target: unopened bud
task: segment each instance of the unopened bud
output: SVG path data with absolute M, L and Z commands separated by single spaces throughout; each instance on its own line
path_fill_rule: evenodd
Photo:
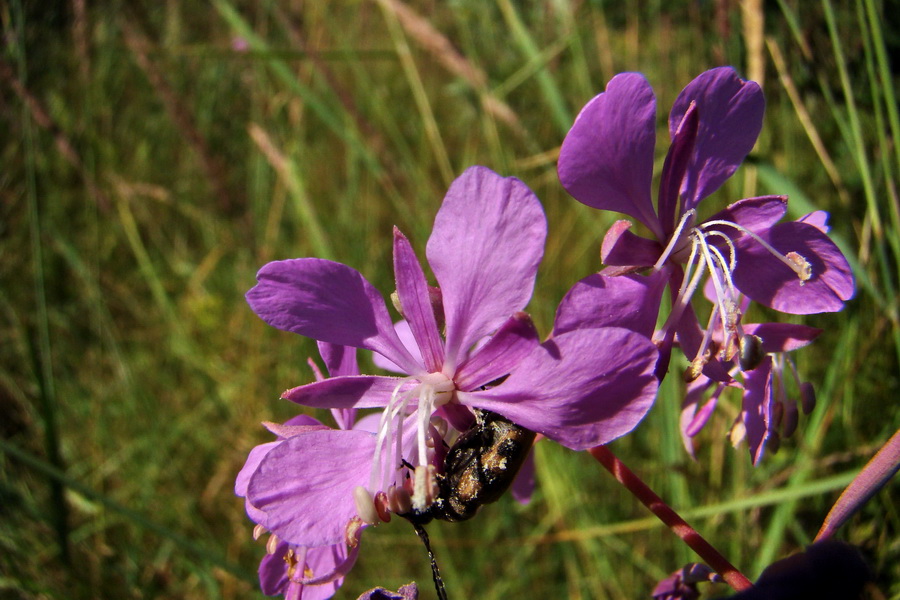
M 771 431 L 768 439 L 765 446 L 766 450 L 773 455 L 777 453 L 780 448 L 781 440 L 780 434 L 776 431 Z
M 739 363 L 742 371 L 750 371 L 759 366 L 766 355 L 762 347 L 762 339 L 755 335 L 746 334 L 741 337 Z
M 816 396 L 814 388 L 812 384 L 808 382 L 803 382 L 799 387 L 801 404 L 804 415 L 809 415 L 813 410 L 816 404 Z
M 796 430 L 799 418 L 799 413 L 797 404 L 794 400 L 790 400 L 784 403 L 784 417 L 782 425 L 782 434 L 785 439 L 791 437 Z
M 780 401 L 774 401 L 772 405 L 769 428 L 772 430 L 778 429 L 781 424 L 784 414 L 784 404 Z

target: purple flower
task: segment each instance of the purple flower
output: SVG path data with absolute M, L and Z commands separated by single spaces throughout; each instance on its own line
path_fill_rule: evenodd
M 657 584 L 652 593 L 653 600 L 696 600 L 700 598 L 700 594 L 697 588 L 697 584 L 707 582 L 716 582 L 721 581 L 721 577 L 708 566 L 700 563 L 690 563 Z
M 399 310 L 408 323 L 415 345 L 409 349 L 398 336 L 383 298 L 361 274 L 346 265 L 313 258 L 278 261 L 264 265 L 246 299 L 255 312 L 270 325 L 326 342 L 372 350 L 392 363 L 408 377 L 342 376 L 288 390 L 283 397 L 304 405 L 325 408 L 384 408 L 375 435 L 357 431 L 313 432 L 287 440 L 269 455 L 301 455 L 305 459 L 288 470 L 259 469 L 250 483 L 247 496 L 254 506 L 266 512 L 270 530 L 297 545 L 321 545 L 342 540 L 348 523 L 375 515 L 366 505 L 401 486 L 407 475 L 403 462 L 414 467 L 413 507 L 427 507 L 440 439 L 431 419 L 437 414 L 462 431 L 471 407 L 488 410 L 577 450 L 605 443 L 630 431 L 643 418 L 655 396 L 657 383 L 652 373 L 658 352 L 646 337 L 625 329 L 609 327 L 568 331 L 541 344 L 529 317 L 521 311 L 530 299 L 546 235 L 546 221 L 537 197 L 515 178 L 504 178 L 483 167 L 472 167 L 453 183 L 436 217 L 426 253 L 439 288 L 431 288 L 407 238 L 394 229 L 394 262 Z M 306 511 L 296 511 L 296 499 L 302 497 Z M 443 338 L 440 333 L 439 321 L 445 322 Z
M 601 254 L 610 274 L 627 273 L 650 267 L 666 271 L 675 301 L 668 320 L 658 336 L 662 339 L 660 372 L 665 372 L 676 329 L 683 339 L 699 327 L 689 303 L 704 274 L 708 274 L 716 288 L 714 311 L 724 320 L 739 318 L 733 309 L 738 292 L 784 313 L 799 314 L 838 311 L 855 290 L 849 265 L 816 218 L 776 224 L 785 214 L 787 198 L 781 195 L 742 199 L 704 221 L 696 214 L 700 202 L 718 189 L 735 171 L 754 144 L 761 128 L 765 102 L 758 84 L 740 79 L 731 67 L 708 70 L 696 78 L 679 95 L 668 118 L 671 142 L 662 171 L 656 211 L 651 200 L 655 138 L 656 101 L 651 87 L 640 73 L 622 73 L 611 80 L 606 89 L 583 108 L 563 143 L 558 166 L 560 181 L 571 195 L 588 206 L 625 213 L 645 225 L 653 237 L 644 238 L 631 233 L 629 221 L 619 221 L 606 233 Z M 701 348 L 687 346 L 682 339 L 682 346 L 689 358 L 702 359 Z
M 415 581 L 400 587 L 396 593 L 380 587 L 369 590 L 361 595 L 358 600 L 418 600 L 418 589 Z
M 287 599 L 322 600 L 331 597 L 342 584 L 344 576 L 355 563 L 359 548 L 357 536 L 335 544 L 312 547 L 292 545 L 272 534 L 267 544 L 267 553 L 260 563 L 259 575 L 262 592 L 271 596 L 282 595 Z M 277 441 L 263 444 L 254 448 L 236 480 L 235 494 L 244 498 L 248 516 L 257 524 L 253 537 L 260 537 L 268 528 L 269 519 L 266 512 L 256 507 L 247 497 L 251 480 L 265 462 L 264 469 L 287 469 L 301 457 L 286 453 L 272 452 L 291 439 L 315 432 L 333 431 L 308 415 L 298 415 L 282 425 L 266 423 L 266 427 L 278 437 Z M 359 374 L 354 349 L 320 343 L 319 348 L 329 372 L 339 376 Z M 355 410 L 333 410 L 333 416 L 343 430 L 355 427 Z M 310 361 L 318 380 L 325 379 L 315 365 Z
M 788 391 L 793 384 L 799 394 L 804 412 L 811 412 L 814 399 L 811 383 L 801 382 L 795 366 L 787 354 L 811 343 L 822 333 L 820 329 L 797 324 L 773 323 L 756 324 L 736 322 L 726 334 L 721 322 L 715 319 L 703 334 L 703 348 L 721 348 L 720 357 L 710 362 L 704 372 L 689 383 L 682 409 L 681 426 L 684 444 L 689 453 L 694 456 L 693 439 L 707 423 L 725 390 L 735 388 L 742 390 L 742 405 L 738 419 L 731 431 L 731 440 L 735 445 L 746 438 L 753 463 L 758 464 L 767 445 L 774 453 L 782 438 L 791 436 L 796 429 L 799 414 L 798 403 Z M 745 312 L 750 301 L 738 296 L 738 311 Z M 711 294 L 711 285 L 707 284 L 707 295 Z

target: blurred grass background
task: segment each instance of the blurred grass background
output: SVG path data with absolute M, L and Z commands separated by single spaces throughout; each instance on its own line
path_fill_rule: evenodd
M 250 447 L 269 439 L 259 421 L 288 419 L 299 409 L 277 398 L 284 388 L 312 380 L 305 359 L 316 354 L 312 342 L 266 327 L 242 301 L 258 267 L 272 259 L 315 255 L 356 267 L 383 291 L 391 291 L 390 230 L 397 224 L 421 253 L 447 184 L 469 164 L 482 164 L 525 180 L 544 202 L 552 233 L 530 311 L 546 333 L 558 300 L 574 281 L 599 269 L 599 240 L 612 219 L 568 198 L 555 179 L 558 146 L 579 109 L 618 71 L 642 70 L 658 92 L 661 141 L 668 108 L 681 88 L 707 68 L 728 63 L 763 85 L 768 104 L 763 132 L 751 159 L 706 206 L 713 210 L 739 198 L 764 193 L 790 193 L 793 218 L 819 207 L 831 211 L 832 234 L 857 268 L 859 294 L 841 313 L 796 320 L 826 329 L 818 343 L 796 355 L 801 372 L 817 386 L 819 405 L 778 453 L 752 469 L 745 447 L 733 451 L 724 440 L 738 404 L 726 403 L 701 435 L 698 462 L 687 458 L 676 431 L 681 385 L 670 376 L 649 419 L 612 448 L 749 576 L 808 543 L 840 490 L 898 426 L 900 214 L 896 188 L 900 162 L 897 85 L 900 13 L 894 1 L 718 0 L 632 3 L 396 0 L 334 2 L 215 0 L 210 2 L 12 1 L 0 5 L 4 49 L 0 61 L 0 450 L 0 598 L 255 598 L 255 568 L 264 551 L 231 488 Z M 592 460 L 544 442 L 538 448 L 539 490 L 527 508 L 505 499 L 465 524 L 434 524 L 430 529 L 451 598 L 647 598 L 654 582 L 694 558 Z M 365 533 L 361 559 L 337 597 L 353 598 L 369 587 L 418 581 L 426 599 L 432 595 L 427 558 L 409 524 L 396 521 Z M 895 482 L 874 498 L 841 533 L 869 556 L 886 598 L 900 598 L 900 516 Z

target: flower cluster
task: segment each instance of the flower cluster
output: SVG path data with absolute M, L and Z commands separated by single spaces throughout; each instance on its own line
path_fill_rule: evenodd
M 655 211 L 651 197 L 655 136 L 656 100 L 649 83 L 638 73 L 619 74 L 583 108 L 562 145 L 558 167 L 560 182 L 575 199 L 591 207 L 623 213 L 643 224 L 650 237 L 634 235 L 631 221 L 620 220 L 605 234 L 601 254 L 606 270 L 582 281 L 569 317 L 570 328 L 588 325 L 595 319 L 590 307 L 603 302 L 603 279 L 649 271 L 647 287 L 655 292 L 645 300 L 643 316 L 655 323 L 664 285 L 671 290 L 672 306 L 662 327 L 653 334 L 661 353 L 656 375 L 665 378 L 673 346 L 678 345 L 691 363 L 684 377 L 691 385 L 682 421 L 687 446 L 706 422 L 722 390 L 730 386 L 743 390 L 741 415 L 732 439 L 747 438 L 754 463 L 760 461 L 766 441 L 777 440 L 782 414 L 786 414 L 788 426 L 796 415 L 796 400 L 788 399 L 783 377 L 785 361 L 783 353 L 811 342 L 819 331 L 800 326 L 772 324 L 750 325 L 741 322 L 749 300 L 790 315 L 839 311 L 854 292 L 854 278 L 845 257 L 827 235 L 827 213 L 816 212 L 791 222 L 779 222 L 788 210 L 785 195 L 742 199 L 705 219 L 698 212 L 701 203 L 723 185 L 751 150 L 761 129 L 765 102 L 758 84 L 740 79 L 731 67 L 721 67 L 703 73 L 682 90 L 671 109 L 668 122 L 671 141 L 662 170 Z M 704 281 L 711 308 L 705 328 L 699 321 L 691 301 Z M 811 402 L 811 386 L 800 383 L 797 393 Z M 711 398 L 698 410 L 698 399 L 712 388 Z
M 561 183 L 576 199 L 595 208 L 628 214 L 648 229 L 650 239 L 631 233 L 631 222 L 619 221 L 604 237 L 602 257 L 608 269 L 577 282 L 560 303 L 551 333 L 543 342 L 527 313 L 548 228 L 539 200 L 525 184 L 482 167 L 470 167 L 451 185 L 437 214 L 425 253 L 435 287 L 406 236 L 394 228 L 393 251 L 396 291 L 389 296 L 400 319 L 395 321 L 383 296 L 358 270 L 317 257 L 277 261 L 264 265 L 246 299 L 255 313 L 271 326 L 316 339 L 329 376 L 285 391 L 282 397 L 305 407 L 332 409 L 338 429 L 302 415 L 284 424 L 265 424 L 278 439 L 253 449 L 235 484 L 259 533 L 270 532 L 268 552 L 259 569 L 264 593 L 307 598 L 330 598 L 357 557 L 362 530 L 396 516 L 433 515 L 464 477 L 452 471 L 456 447 L 482 451 L 472 434 L 488 420 L 532 432 L 577 451 L 603 445 L 633 430 L 650 409 L 676 343 L 690 360 L 691 388 L 682 418 L 686 442 L 704 426 L 723 389 L 737 386 L 744 391 L 743 426 L 756 461 L 765 443 L 796 421 L 797 405 L 778 389 L 785 369 L 784 353 L 811 342 L 818 331 L 800 326 L 741 323 L 749 299 L 790 314 L 838 310 L 854 290 L 848 263 L 827 236 L 823 214 L 778 225 L 787 208 L 785 196 L 744 199 L 703 221 L 697 206 L 723 184 L 750 151 L 761 128 L 763 104 L 760 88 L 726 68 L 703 73 L 681 93 L 670 115 L 671 145 L 663 169 L 656 211 L 651 201 L 656 102 L 648 83 L 638 74 L 619 75 L 583 109 L 563 144 L 558 166 Z M 480 467 L 511 480 L 515 469 L 502 452 L 487 448 Z M 712 306 L 708 325 L 702 327 L 690 302 L 705 277 Z M 372 351 L 374 363 L 396 375 L 359 374 L 355 349 Z M 655 328 L 666 286 L 674 303 L 661 330 Z M 527 467 L 512 488 L 518 497 L 529 496 Z M 378 409 L 356 420 L 356 409 Z

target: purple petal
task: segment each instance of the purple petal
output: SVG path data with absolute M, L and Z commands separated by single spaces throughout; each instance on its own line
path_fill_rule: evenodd
M 285 555 L 290 548 L 289 544 L 280 541 L 272 554 L 268 554 L 261 560 L 259 568 L 259 579 L 261 590 L 264 594 L 270 596 L 281 595 L 286 592 L 290 582 L 287 576 L 287 566 L 284 559 Z
M 458 367 L 454 380 L 457 388 L 463 391 L 471 391 L 511 372 L 539 343 L 539 335 L 529 316 L 523 312 L 518 312 L 512 317 L 481 347 L 477 349 L 469 359 Z
M 656 99 L 649 84 L 640 73 L 624 73 L 616 76 L 607 84 L 606 91 L 593 98 L 581 111 L 562 144 L 558 165 L 559 179 L 565 189 L 577 200 L 594 208 L 624 213 L 642 222 L 659 238 L 664 237 L 652 205 L 651 192 L 656 131 Z
M 267 263 L 257 274 L 258 284 L 247 293 L 246 298 L 254 312 L 271 326 L 326 342 L 369 349 L 382 354 L 411 373 L 422 372 L 422 367 L 415 362 L 397 338 L 383 299 L 377 290 L 357 271 L 342 264 L 322 259 L 302 258 Z
M 407 238 L 395 226 L 394 231 L 394 263 L 397 292 L 402 311 L 424 360 L 425 369 L 429 372 L 441 371 L 444 355 L 443 343 L 440 336 L 424 273 Z
M 554 336 L 578 329 L 614 326 L 626 328 L 649 337 L 653 334 L 660 306 L 662 294 L 668 280 L 667 270 L 652 272 L 649 276 L 631 275 L 608 277 L 598 273 L 580 280 L 569 290 L 557 309 L 553 332 Z
M 655 398 L 658 382 L 653 373 L 657 358 L 657 348 L 645 337 L 622 328 L 601 328 L 570 331 L 542 344 L 501 384 L 488 390 L 457 394 L 462 403 L 499 413 L 521 426 L 542 434 L 571 449 L 580 450 L 607 443 L 631 431 L 648 411 Z
M 841 495 L 826 517 L 816 537 L 816 541 L 828 538 L 864 504 L 888 482 L 900 469 L 900 430 L 898 430 L 867 464 L 848 486 Z
M 755 335 L 762 339 L 762 351 L 766 353 L 788 352 L 801 348 L 811 343 L 822 333 L 821 329 L 797 324 L 779 323 L 764 323 L 762 324 L 744 324 L 743 328 L 745 333 Z
M 678 200 L 681 186 L 693 155 L 699 126 L 698 112 L 695 104 L 690 104 L 681 122 L 672 136 L 672 141 L 663 165 L 658 201 L 658 215 L 664 237 L 669 237 L 675 229 L 675 216 L 678 205 Z
M 485 167 L 471 167 L 453 182 L 436 217 L 433 231 L 427 246 L 428 260 L 441 288 L 446 325 L 445 370 L 453 371 L 463 356 L 476 341 L 492 333 L 514 313 L 524 308 L 531 297 L 539 263 L 542 258 L 547 225 L 539 200 L 527 186 L 515 178 L 503 178 Z
M 357 359 L 357 350 L 355 347 L 345 346 L 319 341 L 317 344 L 320 355 L 324 361 L 327 371 L 331 377 L 359 375 L 359 369 Z
M 296 424 L 298 423 L 288 424 L 282 424 L 270 422 L 263 422 L 264 427 L 279 438 L 284 439 L 317 430 L 330 429 L 330 428 L 320 423 L 313 418 L 307 416 L 306 420 L 315 422 Z
M 351 566 L 358 554 L 358 545 L 349 557 L 344 543 L 312 548 L 293 548 L 294 555 L 300 560 L 293 574 L 293 579 L 288 578 L 288 567 L 285 557 L 291 549 L 290 545 L 282 541 L 276 546 L 275 551 L 262 559 L 259 569 L 259 575 L 262 593 L 270 596 L 283 595 L 288 599 L 290 593 L 294 593 L 296 598 L 301 597 L 305 600 L 326 600 L 334 595 L 343 583 L 343 574 L 332 577 L 320 584 L 305 584 L 300 581 L 305 572 L 311 572 L 316 578 L 337 572 L 344 573 L 348 570 L 347 563 Z
M 824 233 L 828 233 L 830 229 L 827 223 L 829 217 L 829 213 L 825 211 L 815 211 L 798 219 L 798 221 L 809 224 L 814 226 Z
M 249 481 L 258 468 L 260 463 L 271 450 L 282 442 L 279 441 L 258 445 L 251 450 L 245 463 L 236 478 L 234 492 L 236 496 L 246 498 Z M 266 526 L 266 516 L 264 512 L 256 508 L 247 500 L 245 507 L 248 517 L 255 523 Z
M 761 233 L 773 226 L 783 217 L 787 210 L 787 196 L 779 196 L 775 195 L 743 199 L 730 205 L 725 209 L 710 217 L 707 221 L 722 220 L 736 223 L 756 233 Z M 736 230 L 732 227 L 722 226 L 710 226 L 706 230 L 718 230 L 733 238 L 736 234 Z
M 385 407 L 398 386 L 403 383 L 398 392 L 402 393 L 412 388 L 416 382 L 405 382 L 400 378 L 362 375 L 331 378 L 286 390 L 280 397 L 302 405 L 318 408 L 368 408 Z
M 601 249 L 601 259 L 604 264 L 610 266 L 626 266 L 649 267 L 655 265 L 662 253 L 663 248 L 657 241 L 637 236 L 629 230 L 632 224 L 629 220 L 619 220 L 609 229 L 604 237 Z
M 669 118 L 669 129 L 673 138 L 691 104 L 695 102 L 700 122 L 694 154 L 681 188 L 681 192 L 685 203 L 683 212 L 694 208 L 701 200 L 714 192 L 731 176 L 753 147 L 761 129 L 765 105 L 764 97 L 757 83 L 742 80 L 731 67 L 721 67 L 704 72 L 686 86 L 675 102 Z
M 684 432 L 687 436 L 692 437 L 698 434 L 706 424 L 716 408 L 720 393 L 714 392 L 710 397 L 696 413 L 688 424 L 684 427 Z M 722 390 L 726 386 L 719 384 L 717 387 L 717 392 Z M 707 382 L 716 383 L 709 379 L 705 378 Z
M 778 251 L 785 255 L 795 253 L 810 264 L 812 277 L 807 281 L 802 281 L 795 272 L 757 242 L 745 235 L 736 241 L 738 258 L 733 280 L 739 290 L 755 301 L 788 314 L 806 314 L 841 311 L 844 302 L 854 295 L 854 281 L 851 269 L 840 251 L 823 232 L 813 225 L 797 222 L 777 224 L 763 238 Z
M 521 504 L 526 504 L 530 502 L 535 486 L 535 474 L 536 470 L 534 452 L 533 447 L 529 452 L 517 475 L 516 475 L 510 488 L 510 492 L 515 501 Z
M 746 435 L 753 465 L 757 465 L 761 459 L 764 451 L 765 442 L 769 439 L 771 430 L 772 392 L 771 381 L 772 357 L 766 357 L 760 365 L 751 371 L 745 373 L 745 391 L 743 395 L 741 417 L 746 430 Z
M 347 525 L 357 514 L 353 494 L 354 487 L 368 485 L 375 446 L 375 436 L 368 432 L 352 431 L 319 431 L 297 436 L 284 441 L 269 451 L 250 480 L 247 496 L 252 505 L 265 512 L 267 517 L 265 526 L 280 538 L 292 544 L 302 546 L 320 546 L 339 543 L 345 540 Z
M 419 363 L 425 364 L 421 353 L 408 322 L 404 319 L 395 323 L 395 331 L 401 342 L 413 358 Z M 372 355 L 373 363 L 379 368 L 396 373 L 407 375 L 400 367 L 381 355 L 375 353 Z

